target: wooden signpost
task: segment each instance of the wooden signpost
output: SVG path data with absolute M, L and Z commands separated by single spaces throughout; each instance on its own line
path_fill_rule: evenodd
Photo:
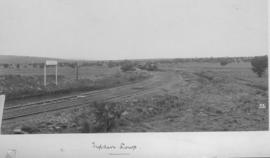
M 58 74 L 57 76 L 58 70 L 57 63 L 58 65 L 57 61 L 53 60 L 48 60 L 45 62 L 44 69 L 44 86 L 48 85 L 47 84 L 46 67 L 49 66 L 55 66 L 55 83 L 57 86 L 58 82 L 58 76 L 57 78 Z

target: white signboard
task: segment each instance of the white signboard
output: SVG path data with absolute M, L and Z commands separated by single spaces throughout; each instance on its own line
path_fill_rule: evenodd
M 46 60 L 46 65 L 57 65 L 57 61 L 53 60 Z
M 55 66 L 55 83 L 57 86 L 58 82 L 57 73 L 58 70 L 57 65 L 57 61 L 55 60 L 46 60 L 44 67 L 44 86 L 48 85 L 47 84 L 46 70 L 46 66 Z

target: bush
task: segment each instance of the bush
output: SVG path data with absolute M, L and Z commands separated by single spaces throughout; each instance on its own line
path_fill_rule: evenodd
M 120 67 L 123 72 L 130 71 L 134 71 L 135 69 L 135 65 L 130 61 L 123 61 L 125 62 L 121 63 L 121 67 Z
M 147 62 L 148 63 L 143 64 L 145 65 L 139 66 L 140 69 L 150 71 L 157 71 L 158 69 L 157 65 L 153 63 Z
M 4 68 L 9 68 L 9 64 L 3 64 Z
M 94 103 L 94 107 L 95 123 L 94 127 L 93 132 L 109 132 L 116 126 L 116 122 L 120 119 L 122 114 L 124 111 L 123 106 L 120 105 L 115 103 L 106 103 L 102 102 L 104 103 Z
M 75 69 L 78 65 L 78 63 L 68 63 L 68 66 L 71 68 Z
M 85 133 L 100 133 L 111 132 L 119 125 L 123 115 L 124 111 L 123 105 L 119 103 L 109 102 L 95 102 L 90 104 L 89 105 L 89 106 L 84 108 L 79 115 L 75 116 L 73 120 L 75 124 L 77 127 L 78 132 Z
M 112 68 L 116 66 L 114 62 L 110 61 L 107 63 L 108 68 Z
M 39 66 L 40 69 L 43 69 L 45 65 L 42 63 L 40 63 Z
M 223 61 L 220 61 L 220 65 L 223 66 L 227 65 L 229 62 L 225 60 L 221 60 Z
M 251 61 L 252 71 L 258 75 L 258 77 L 261 77 L 265 71 L 268 66 L 268 57 L 266 56 L 261 56 L 259 57 L 254 57 Z

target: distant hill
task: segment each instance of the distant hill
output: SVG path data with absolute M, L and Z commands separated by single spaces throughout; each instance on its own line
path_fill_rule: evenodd
M 25 56 L 5 55 L 0 55 L 0 64 L 15 64 L 34 63 L 43 63 L 47 60 L 56 60 L 59 62 L 79 62 L 77 63 L 85 62 L 89 63 L 96 62 L 107 62 L 111 61 L 118 62 L 124 61 L 124 59 L 118 60 L 81 60 L 63 59 L 59 58 L 39 57 Z M 185 62 L 189 61 L 198 62 L 219 62 L 224 59 L 231 61 L 235 61 L 235 60 L 248 62 L 254 57 L 248 56 L 250 57 L 215 57 L 195 58 L 181 58 L 153 59 L 128 59 L 134 61 L 139 61 L 143 62 L 147 61 L 156 62 L 181 62 L 185 61 Z
M 22 56 L 5 55 L 0 55 L 0 64 L 6 63 L 8 64 L 12 64 L 19 63 L 17 64 L 28 63 L 43 63 L 47 60 L 56 60 L 60 62 L 67 61 L 65 62 L 77 61 L 75 60 L 59 59 L 55 58 L 41 57 Z

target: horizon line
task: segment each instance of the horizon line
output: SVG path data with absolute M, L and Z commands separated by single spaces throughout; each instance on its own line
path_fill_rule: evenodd
M 47 58 L 51 59 L 66 60 L 89 61 L 109 61 L 126 60 L 163 60 L 180 59 L 185 59 L 208 58 L 242 58 L 240 57 L 246 58 L 260 56 L 268 56 L 268 54 L 265 54 L 252 56 L 248 55 L 250 56 L 214 56 L 198 57 L 170 57 L 164 58 L 166 57 L 152 58 L 130 58 L 112 59 L 89 59 L 73 58 L 58 57 L 40 56 L 34 56 L 24 55 L 20 55 L 8 54 L 10 55 L 4 54 L 0 54 L 0 56 L 4 56 L 21 57 L 39 58 Z

